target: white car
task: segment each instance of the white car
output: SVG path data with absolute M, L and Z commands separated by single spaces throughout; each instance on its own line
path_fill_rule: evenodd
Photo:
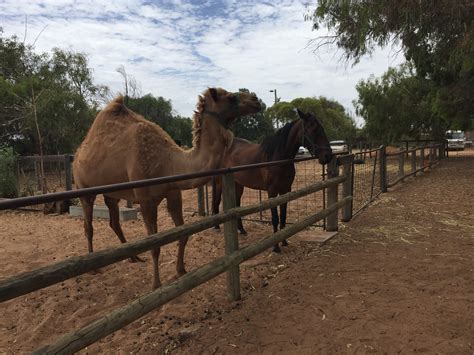
M 309 153 L 308 149 L 303 146 L 300 146 L 298 150 L 298 153 L 296 154 L 300 155 L 304 155 L 309 154 Z
M 464 132 L 460 131 L 453 131 L 451 130 L 446 132 L 446 136 L 448 145 L 448 150 L 464 150 L 465 146 L 465 139 Z
M 348 144 L 343 140 L 333 140 L 335 141 L 330 141 L 330 145 L 333 153 L 346 153 L 349 151 Z

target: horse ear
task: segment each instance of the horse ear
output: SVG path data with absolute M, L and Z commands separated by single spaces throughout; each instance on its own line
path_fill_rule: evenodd
M 306 119 L 306 117 L 305 113 L 304 113 L 300 110 L 297 108 L 296 109 L 297 113 L 300 118 L 304 120 Z
M 215 88 L 209 88 L 209 92 L 211 97 L 213 100 L 213 101 L 217 101 L 218 100 L 218 96 L 217 89 Z

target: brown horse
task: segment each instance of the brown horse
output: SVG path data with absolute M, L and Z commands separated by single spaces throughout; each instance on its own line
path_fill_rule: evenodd
M 300 146 L 305 146 L 312 155 L 318 156 L 320 164 L 326 164 L 332 159 L 332 151 L 323 127 L 317 118 L 312 113 L 304 113 L 297 109 L 300 118 L 287 124 L 273 134 L 265 138 L 261 144 L 255 144 L 243 139 L 234 138 L 232 145 L 227 151 L 223 161 L 224 167 L 228 167 L 294 158 Z M 236 202 L 239 207 L 244 187 L 267 191 L 269 198 L 284 194 L 291 191 L 291 187 L 295 177 L 295 167 L 293 163 L 288 164 L 244 171 L 235 173 Z M 278 223 L 280 222 L 280 229 L 285 228 L 287 203 L 280 205 L 280 221 L 276 207 L 271 209 L 273 230 L 278 232 Z M 214 214 L 218 214 L 222 191 L 221 177 L 213 179 L 213 199 L 212 206 Z M 241 234 L 247 234 L 239 217 L 238 222 L 238 228 Z M 273 247 L 273 252 L 281 252 L 278 244 Z M 284 241 L 282 245 L 286 246 L 288 242 Z M 214 228 L 219 229 L 218 225 Z

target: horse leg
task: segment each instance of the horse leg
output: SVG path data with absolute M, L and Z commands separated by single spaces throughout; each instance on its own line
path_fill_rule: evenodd
M 239 207 L 241 206 L 241 198 L 243 194 L 244 188 L 243 186 L 237 183 L 235 183 L 236 199 L 236 206 Z M 247 235 L 247 233 L 243 226 L 242 219 L 240 216 L 237 221 L 238 223 L 238 231 L 239 229 L 241 235 Z
M 287 207 L 287 203 L 283 203 L 285 204 L 280 205 L 280 230 L 284 229 L 286 226 Z M 288 246 L 288 243 L 286 239 L 282 241 L 282 246 Z
M 167 197 L 167 208 L 174 222 L 175 226 L 179 226 L 184 224 L 182 209 L 182 196 L 180 190 L 168 193 Z M 186 273 L 184 259 L 185 248 L 188 240 L 188 236 L 184 236 L 186 237 L 181 237 L 178 243 L 177 273 L 178 276 L 182 276 Z
M 104 201 L 109 210 L 109 224 L 111 228 L 115 233 L 119 239 L 122 244 L 127 242 L 120 224 L 119 213 L 119 199 L 111 198 L 113 197 L 104 196 Z M 132 262 L 142 262 L 145 261 L 137 256 L 133 256 L 128 259 Z
M 89 253 L 93 253 L 93 226 L 92 222 L 93 218 L 93 207 L 96 195 L 92 195 L 90 196 L 80 197 L 81 205 L 83 210 L 84 226 L 85 235 L 87 239 L 88 243 L 88 249 Z
M 217 176 L 212 179 L 212 211 L 213 215 L 215 215 L 219 213 L 219 208 L 221 200 L 222 194 L 222 188 L 221 177 Z M 213 229 L 220 230 L 220 226 L 218 224 L 213 227 L 215 228 Z
M 148 200 L 140 203 L 141 211 L 147 231 L 148 235 L 157 233 L 157 212 L 158 202 L 153 200 Z M 151 250 L 152 255 L 153 265 L 153 283 L 152 288 L 153 290 L 161 286 L 159 274 L 159 263 L 160 247 L 157 247 Z
M 271 208 L 272 221 L 273 231 L 274 233 L 278 232 L 278 228 L 279 220 L 277 207 L 273 207 L 275 208 Z M 281 251 L 279 244 L 280 243 L 276 243 L 273 248 L 273 252 L 280 253 Z M 277 193 L 269 189 L 268 194 L 268 198 L 272 198 L 277 196 Z

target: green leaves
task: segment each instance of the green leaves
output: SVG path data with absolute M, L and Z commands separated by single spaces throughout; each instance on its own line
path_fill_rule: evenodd
M 274 122 L 285 123 L 297 119 L 297 115 L 293 109 L 298 108 L 304 112 L 313 113 L 321 122 L 329 139 L 352 139 L 355 135 L 355 125 L 353 121 L 345 111 L 344 107 L 339 102 L 322 97 L 316 98 L 297 98 L 289 102 L 280 102 L 272 106 L 266 111 L 265 115 Z
M 358 100 L 354 102 L 357 114 L 363 117 L 366 123 L 365 129 L 370 139 L 388 144 L 403 138 L 426 138 L 435 135 L 442 138 L 446 126 L 441 116 L 432 111 L 433 99 L 433 93 L 436 91 L 432 81 L 413 76 L 410 67 L 406 65 L 398 69 L 391 68 L 380 78 L 373 78 L 359 82 L 356 88 L 359 95 Z
M 32 110 L 36 108 L 39 130 L 42 137 L 43 149 L 45 154 L 72 153 L 83 138 L 97 111 L 99 96 L 102 88 L 93 84 L 91 69 L 87 65 L 87 59 L 83 54 L 55 49 L 52 55 L 35 53 L 32 47 L 26 46 L 14 38 L 0 38 L 0 143 L 14 146 L 16 151 L 22 154 L 34 154 L 39 152 L 39 139 Z
M 128 104 L 129 108 L 145 117 L 147 119 L 157 124 L 167 132 L 175 141 L 179 141 L 181 145 L 191 147 L 192 145 L 192 119 L 174 115 L 171 101 L 161 97 L 155 97 L 151 94 L 147 94 L 147 95 L 137 98 L 128 97 Z
M 325 27 L 330 31 L 328 36 L 320 37 L 315 40 L 316 49 L 326 44 L 334 44 L 343 50 L 345 59 L 356 64 L 362 56 L 372 53 L 375 48 L 395 44 L 400 46 L 408 62 L 415 66 L 412 75 L 417 77 L 417 85 L 430 86 L 430 98 L 420 95 L 414 87 L 415 97 L 422 101 L 414 102 L 413 98 L 405 97 L 404 100 L 412 101 L 412 105 L 433 106 L 430 118 L 425 120 L 438 135 L 443 121 L 452 129 L 468 129 L 472 124 L 474 81 L 474 7 L 472 1 L 458 0 L 422 1 L 400 0 L 376 1 L 360 1 L 344 0 L 340 1 L 320 0 L 310 19 L 315 29 Z M 386 120 L 391 121 L 397 107 L 386 106 Z M 375 108 L 370 106 L 367 100 L 369 93 L 365 93 L 361 101 L 367 101 L 366 114 Z M 369 130 L 375 133 L 374 122 L 367 122 Z M 403 133 L 398 129 L 392 135 L 397 136 Z M 393 81 L 391 88 L 400 87 Z M 406 123 L 403 118 L 398 118 L 399 123 Z M 359 85 L 359 89 L 366 91 L 364 85 Z M 404 74 L 404 85 L 409 82 Z M 373 102 L 382 110 L 381 104 Z M 408 128 L 404 127 L 404 135 Z M 387 105 L 397 100 L 393 99 Z
M 9 198 L 17 197 L 17 189 L 15 171 L 15 162 L 16 156 L 12 148 L 8 147 L 0 146 L 0 197 Z

